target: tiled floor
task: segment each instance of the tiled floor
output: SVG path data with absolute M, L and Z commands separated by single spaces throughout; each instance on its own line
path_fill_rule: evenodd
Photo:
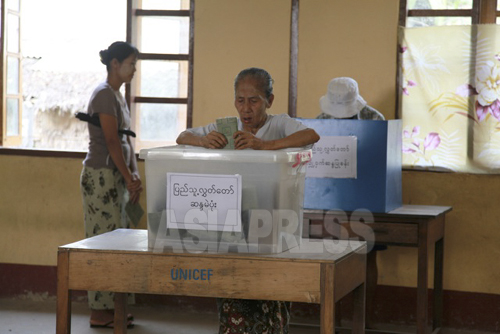
M 134 334 L 217 334 L 217 314 L 210 312 L 200 312 L 181 310 L 175 310 L 161 306 L 139 306 L 129 306 L 129 311 L 135 315 L 135 327 L 127 332 Z M 54 334 L 56 325 L 56 303 L 55 298 L 47 298 L 32 296 L 27 298 L 5 299 L 0 299 L 0 334 Z M 89 311 L 85 302 L 72 302 L 72 333 L 85 334 L 114 333 L 109 329 L 98 329 L 90 328 L 88 323 Z M 315 326 L 303 326 L 293 325 L 290 330 L 290 334 L 319 334 L 319 328 Z M 414 332 L 414 328 L 390 326 L 380 326 L 384 329 L 394 331 L 400 331 L 409 333 Z M 478 332 L 444 329 L 441 334 L 483 334 Z M 298 319 L 291 319 L 295 322 L 306 323 Z

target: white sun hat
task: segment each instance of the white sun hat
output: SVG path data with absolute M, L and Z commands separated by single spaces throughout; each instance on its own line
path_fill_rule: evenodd
M 359 95 L 358 84 L 354 79 L 347 77 L 339 77 L 331 80 L 328 85 L 327 93 L 319 99 L 321 111 L 334 117 L 335 118 L 348 118 L 354 116 L 366 106 L 366 101 Z

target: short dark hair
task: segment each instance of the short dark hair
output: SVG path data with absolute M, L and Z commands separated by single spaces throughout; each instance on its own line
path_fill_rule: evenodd
M 99 52 L 101 62 L 106 66 L 107 70 L 111 69 L 110 68 L 110 64 L 113 59 L 117 59 L 121 63 L 132 54 L 138 55 L 139 53 L 138 49 L 134 46 L 126 42 L 118 41 L 113 43 L 106 49 Z
M 252 67 L 242 70 L 236 77 L 234 83 L 234 89 L 236 93 L 239 82 L 245 78 L 250 77 L 256 79 L 257 83 L 259 87 L 258 88 L 262 90 L 265 94 L 267 100 L 273 93 L 273 85 L 274 81 L 271 76 L 266 70 L 260 68 Z

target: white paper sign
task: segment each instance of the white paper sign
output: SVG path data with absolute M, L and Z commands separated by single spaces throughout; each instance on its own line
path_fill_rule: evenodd
M 321 138 L 314 146 L 312 150 L 313 154 L 311 162 L 307 166 L 306 173 L 306 177 L 319 178 L 357 178 L 357 137 L 353 136 L 321 136 Z
M 227 230 L 241 232 L 241 212 L 242 184 L 241 175 L 196 174 L 180 173 L 167 173 L 167 194 L 166 198 L 167 220 L 167 228 L 220 231 Z

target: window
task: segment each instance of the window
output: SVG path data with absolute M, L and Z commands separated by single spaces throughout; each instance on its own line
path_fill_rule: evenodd
M 130 86 L 130 104 L 133 117 L 133 127 L 138 135 L 135 141 L 136 152 L 142 148 L 175 144 L 176 137 L 182 131 L 191 126 L 192 112 L 192 56 L 193 38 L 192 34 L 194 23 L 192 19 L 194 11 L 194 0 L 163 1 L 153 0 L 142 0 L 140 8 L 135 6 L 140 2 L 129 0 L 129 5 L 133 14 L 129 21 L 129 41 L 138 47 L 140 51 L 137 74 Z
M 429 26 L 458 25 L 482 23 L 492 23 L 499 22 L 500 12 L 500 6 L 497 0 L 400 0 L 400 25 L 408 27 Z
M 412 168 L 477 173 L 500 173 L 500 140 L 499 136 L 500 120 L 500 66 L 499 42 L 500 26 L 495 24 L 500 16 L 498 0 L 402 0 L 400 4 L 399 57 L 398 86 L 400 90 L 398 97 L 399 114 L 403 120 L 403 167 Z
M 14 2 L 20 7 L 19 22 L 19 117 L 15 119 L 5 104 L 0 114 L 4 125 L 16 122 L 19 128 L 19 134 L 15 141 L 5 131 L 0 143 L 3 147 L 71 151 L 86 151 L 88 144 L 88 136 L 85 124 L 74 117 L 75 112 L 84 111 L 90 95 L 97 84 L 105 79 L 105 68 L 99 61 L 98 52 L 115 40 L 126 40 L 126 5 L 120 0 L 109 0 L 102 3 L 98 0 L 79 1 L 51 0 L 19 0 Z M 1 33 L 5 43 L 10 44 L 15 40 L 12 30 L 5 26 Z M 2 87 L 3 101 L 7 106 L 11 97 L 7 87 Z M 2 10 L 2 18 L 8 18 L 12 10 Z M 8 67 L 4 76 L 14 77 Z M 2 58 L 6 63 L 10 53 L 4 53 Z
M 144 147 L 172 144 L 178 133 L 190 125 L 191 103 L 190 89 L 192 61 L 190 57 L 192 38 L 192 7 L 189 0 L 107 0 L 103 2 L 99 0 L 5 0 L 6 6 L 2 10 L 2 39 L 7 46 L 2 57 L 4 79 L 1 87 L 3 106 L 0 113 L 0 147 L 71 151 L 86 151 L 88 143 L 87 125 L 74 117 L 74 112 L 85 111 L 88 101 L 94 88 L 106 78 L 106 68 L 100 63 L 98 52 L 117 40 L 127 40 L 137 46 L 140 52 L 137 72 L 132 84 L 122 88 L 132 112 L 132 126 L 137 135 L 135 145 L 137 151 Z M 140 2 L 141 8 L 134 7 Z

